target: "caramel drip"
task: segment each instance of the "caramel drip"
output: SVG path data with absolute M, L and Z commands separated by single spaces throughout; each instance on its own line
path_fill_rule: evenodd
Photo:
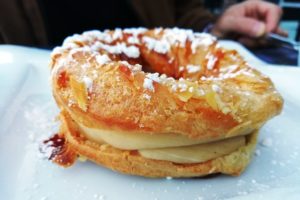
M 50 156 L 47 158 L 50 160 L 61 166 L 66 167 L 68 167 L 75 163 L 77 156 L 76 152 L 73 151 L 68 144 L 65 139 L 63 135 L 57 134 L 55 134 L 47 140 L 43 141 L 43 145 L 46 145 L 51 151 Z

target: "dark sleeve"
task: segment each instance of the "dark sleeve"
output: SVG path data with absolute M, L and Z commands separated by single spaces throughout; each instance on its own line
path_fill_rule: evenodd
M 206 25 L 215 21 L 216 17 L 209 12 L 209 11 L 205 9 L 203 4 L 201 0 L 129 0 L 132 6 L 143 26 L 150 28 L 157 27 L 175 27 L 188 28 L 192 29 L 196 31 L 202 31 Z
M 217 17 L 204 8 L 204 4 L 203 1 L 199 0 L 175 0 L 175 11 L 176 23 L 177 27 L 190 28 L 196 31 L 202 31 L 208 24 L 213 23 L 216 21 Z
M 174 0 L 129 0 L 130 4 L 131 2 L 132 7 L 135 12 L 137 17 L 141 23 L 141 26 L 148 27 L 146 28 L 163 27 L 172 27 L 176 26 L 175 15 L 175 5 Z
M 0 0 L 0 43 L 26 45 L 45 46 L 47 43 L 47 38 L 46 33 L 38 5 L 36 0 Z

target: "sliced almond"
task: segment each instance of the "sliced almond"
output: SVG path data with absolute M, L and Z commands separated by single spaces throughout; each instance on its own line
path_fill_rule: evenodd
M 193 93 L 189 91 L 183 91 L 185 92 L 180 92 L 178 93 L 178 97 L 181 101 L 186 102 L 191 98 L 193 97 Z
M 205 98 L 206 100 L 210 107 L 211 106 L 214 110 L 218 110 L 218 105 L 216 101 L 216 93 L 212 91 L 209 91 L 211 92 L 208 92 L 205 94 Z
M 79 107 L 80 108 L 84 111 L 87 111 L 88 96 L 88 92 L 85 84 L 82 82 L 77 81 L 75 78 L 71 77 L 70 78 L 70 84 L 73 96 L 74 96 L 75 100 L 76 100 Z

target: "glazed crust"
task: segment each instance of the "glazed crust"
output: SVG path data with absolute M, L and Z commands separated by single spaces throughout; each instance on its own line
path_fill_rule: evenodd
M 127 174 L 149 177 L 197 177 L 211 174 L 220 173 L 228 174 L 236 176 L 241 174 L 244 171 L 251 159 L 252 153 L 254 151 L 256 144 L 258 132 L 257 130 L 247 136 L 247 142 L 246 146 L 241 147 L 237 150 L 227 155 L 201 163 L 195 164 L 177 164 L 173 162 L 149 159 L 140 156 L 137 151 L 120 150 L 107 144 L 98 144 L 88 140 L 81 134 L 76 124 L 66 113 L 60 115 L 61 122 L 63 127 L 61 132 L 64 136 L 66 140 L 70 151 L 76 152 L 77 155 L 87 158 L 92 161 L 107 168 Z

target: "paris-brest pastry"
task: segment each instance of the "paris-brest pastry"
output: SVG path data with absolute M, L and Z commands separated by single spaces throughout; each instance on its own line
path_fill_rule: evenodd
M 55 147 L 51 159 L 62 166 L 70 166 L 78 159 L 87 159 L 113 170 L 128 174 L 150 177 L 194 177 L 217 173 L 239 175 L 249 163 L 257 141 L 258 132 L 267 120 L 280 113 L 284 102 L 269 78 L 250 66 L 235 50 L 228 50 L 219 46 L 217 40 L 210 35 L 176 28 L 170 29 L 155 28 L 157 29 L 132 28 L 132 29 L 117 29 L 110 31 L 90 31 L 66 38 L 62 46 L 54 49 L 51 56 L 51 78 L 54 97 L 61 111 L 59 118 L 61 122 L 60 133 L 47 141 L 53 140 L 49 146 Z

